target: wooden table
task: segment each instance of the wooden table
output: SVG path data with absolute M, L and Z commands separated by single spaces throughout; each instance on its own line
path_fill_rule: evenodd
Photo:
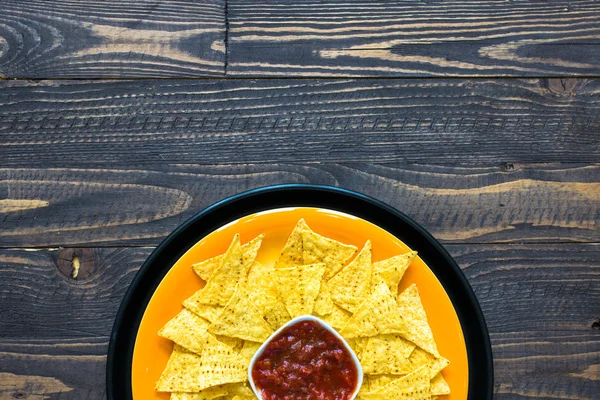
M 214 0 L 2 0 L 0 11 L 0 95 L 0 399 L 104 399 L 106 352 L 114 316 L 133 276 L 154 247 L 179 224 L 212 203 L 243 190 L 279 183 L 313 183 L 339 186 L 374 196 L 408 214 L 443 242 L 465 272 L 483 308 L 494 348 L 497 399 L 598 399 L 600 394 L 600 89 L 600 3 L 596 1 L 494 1 Z

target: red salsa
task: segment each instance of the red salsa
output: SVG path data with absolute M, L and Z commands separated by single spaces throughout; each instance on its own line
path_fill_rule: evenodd
M 358 372 L 350 353 L 341 341 L 333 334 L 315 321 L 301 321 L 286 328 L 270 341 L 256 361 L 252 370 L 252 375 L 256 388 L 260 390 L 264 400 L 296 400 L 301 399 L 308 400 L 346 400 L 350 399 L 355 390 L 358 383 Z

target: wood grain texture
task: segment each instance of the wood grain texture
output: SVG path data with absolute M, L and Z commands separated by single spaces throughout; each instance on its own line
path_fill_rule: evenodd
M 509 246 L 501 245 L 491 246 L 473 245 L 469 246 L 448 246 L 449 250 L 464 271 L 477 296 L 485 316 L 493 346 L 496 383 L 494 399 L 596 399 L 600 388 L 600 332 L 593 325 L 600 315 L 600 245 Z
M 390 204 L 413 218 L 444 243 L 495 242 L 600 242 L 600 165 L 500 165 L 485 167 L 454 167 L 430 165 L 318 164 L 290 164 L 230 166 L 161 165 L 135 169 L 82 169 L 64 168 L 48 169 L 22 168 L 0 169 L 0 242 L 3 247 L 29 247 L 75 245 L 156 245 L 180 224 L 206 207 L 231 195 L 253 188 L 285 183 L 310 183 L 337 186 L 365 193 Z
M 18 0 L 3 0 L 0 15 L 0 78 L 86 78 L 193 77 L 223 75 L 225 64 L 225 0 L 188 0 L 162 1 L 158 0 L 128 1 Z
M 431 76 L 536 76 L 597 75 L 600 58 L 600 3 L 588 0 L 568 1 L 563 0 L 483 1 L 394 1 L 335 0 L 323 2 L 312 0 L 272 0 L 260 2 L 249 0 L 228 0 L 229 37 L 227 74 L 233 76 Z
M 455 245 L 447 247 L 463 269 L 475 291 L 484 312 L 492 339 L 496 370 L 495 399 L 593 399 L 600 388 L 600 337 L 592 325 L 600 316 L 600 245 L 587 244 L 537 245 L 504 245 Z M 150 252 L 150 248 L 94 248 L 85 250 L 94 255 L 96 270 L 83 281 L 66 277 L 56 264 L 62 250 L 32 250 L 0 249 L 0 277 L 4 283 L 0 292 L 0 382 L 4 377 L 9 384 L 0 384 L 0 397 L 38 399 L 44 394 L 54 399 L 104 398 L 104 371 L 108 338 L 119 303 L 137 269 Z
M 600 80 L 374 80 L 268 80 L 154 81 L 82 82 L 78 81 L 0 82 L 0 167 L 36 167 L 173 163 L 224 164 L 295 162 L 400 162 L 409 163 L 600 162 L 600 129 Z

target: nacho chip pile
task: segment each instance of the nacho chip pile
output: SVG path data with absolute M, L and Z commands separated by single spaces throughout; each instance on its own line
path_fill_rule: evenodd
M 263 239 L 262 234 L 245 244 L 240 243 L 239 235 L 235 236 L 226 253 L 193 265 L 194 270 L 207 284 L 183 303 L 184 309 L 159 331 L 159 335 L 174 342 L 173 351 L 165 369 L 156 385 L 156 391 L 171 392 L 171 400 L 255 399 L 247 381 L 249 362 L 262 343 L 283 324 L 300 315 L 313 314 L 332 325 L 348 342 L 359 358 L 365 375 L 359 400 L 432 399 L 450 393 L 450 389 L 440 372 L 450 363 L 439 354 L 416 284 L 398 294 L 399 283 L 416 255 L 415 251 L 372 263 L 371 244 L 368 240 L 361 249 L 322 236 L 312 231 L 304 220 L 300 220 L 291 234 L 274 266 L 263 265 L 255 260 Z

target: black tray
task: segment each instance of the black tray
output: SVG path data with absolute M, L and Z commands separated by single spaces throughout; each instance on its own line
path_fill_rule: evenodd
M 333 187 L 309 185 L 280 185 L 256 189 L 233 196 L 205 209 L 181 225 L 160 244 L 145 262 L 130 285 L 117 315 L 110 339 L 107 362 L 107 396 L 109 400 L 132 399 L 131 376 L 131 364 L 137 331 L 147 305 L 156 288 L 168 271 L 183 254 L 197 242 L 221 226 L 250 214 L 271 209 L 286 207 L 317 207 L 340 211 L 356 216 L 375 224 L 397 237 L 414 250 L 418 251 L 419 255 L 440 281 L 452 302 L 461 324 L 466 343 L 469 367 L 469 379 L 468 400 L 492 400 L 493 390 L 493 369 L 491 345 L 483 315 L 471 287 L 457 264 L 440 244 L 424 229 L 399 211 L 377 200 L 358 193 Z

